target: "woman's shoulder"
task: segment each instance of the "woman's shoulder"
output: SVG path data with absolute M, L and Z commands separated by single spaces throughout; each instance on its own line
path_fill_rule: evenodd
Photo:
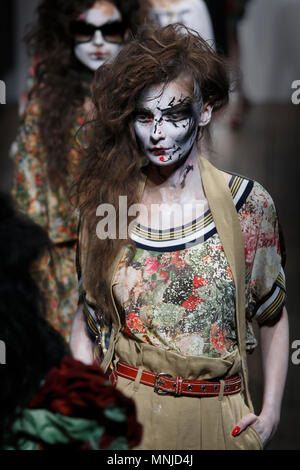
M 274 201 L 271 195 L 267 189 L 263 185 L 263 184 L 251 178 L 241 175 L 237 173 L 226 171 L 221 170 L 221 171 L 228 183 L 232 193 L 233 197 L 239 193 L 243 200 L 243 204 L 239 207 L 243 208 L 242 207 L 244 204 L 251 205 L 253 209 L 255 208 L 258 210 L 265 212 L 269 209 L 273 210 L 275 207 Z

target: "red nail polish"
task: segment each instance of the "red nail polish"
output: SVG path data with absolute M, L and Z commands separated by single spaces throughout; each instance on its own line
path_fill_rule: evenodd
M 236 437 L 235 436 L 240 432 L 240 427 L 238 426 L 236 426 L 232 432 L 232 436 Z

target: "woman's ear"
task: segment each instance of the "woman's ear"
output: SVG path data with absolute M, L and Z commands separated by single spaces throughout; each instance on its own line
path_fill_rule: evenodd
M 213 108 L 211 105 L 208 104 L 204 105 L 204 106 L 200 115 L 199 124 L 197 125 L 201 126 L 205 126 L 209 124 L 211 120 L 212 116 L 212 112 Z

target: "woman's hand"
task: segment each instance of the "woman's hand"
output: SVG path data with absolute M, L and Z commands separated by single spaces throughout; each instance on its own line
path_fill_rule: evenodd
M 284 307 L 281 315 L 277 323 L 272 326 L 261 326 L 260 331 L 261 347 L 264 378 L 264 390 L 262 410 L 258 416 L 252 413 L 245 415 L 237 424 L 232 433 L 233 437 L 239 434 L 249 426 L 252 426 L 261 438 L 264 447 L 267 444 L 276 432 L 280 418 L 281 405 L 286 378 L 288 365 L 289 351 L 289 337 L 288 320 L 286 308 Z
M 277 429 L 279 423 L 279 419 L 275 415 L 275 413 L 265 413 L 263 412 L 258 416 L 252 413 L 245 415 L 237 424 L 232 433 L 234 437 L 240 434 L 249 426 L 253 427 L 260 437 L 262 441 L 263 447 L 268 443 L 275 433 Z

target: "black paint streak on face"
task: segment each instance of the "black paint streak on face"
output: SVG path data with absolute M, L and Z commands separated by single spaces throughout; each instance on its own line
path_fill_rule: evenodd
M 174 95 L 171 101 L 170 101 L 168 105 L 169 107 L 173 107 L 174 105 L 175 97 Z
M 177 147 L 172 153 L 172 157 L 174 157 L 176 153 L 180 151 L 181 149 L 180 145 L 179 147 L 178 145 Z
M 183 111 L 192 113 L 192 102 L 190 98 L 188 97 L 182 98 L 182 97 L 178 99 L 177 103 L 175 105 L 176 98 L 174 95 L 169 103 L 168 102 L 167 108 L 162 109 L 157 106 L 157 107 L 161 112 L 168 111 L 170 108 L 175 111 Z
M 195 116 L 193 116 L 189 119 L 188 124 L 186 124 L 185 127 L 188 125 L 188 132 L 185 141 L 186 143 L 189 139 L 191 145 L 195 135 L 196 129 L 196 121 Z
M 194 131 L 193 129 L 190 136 L 189 145 L 192 145 L 196 137 L 197 133 L 197 127 L 194 127 Z
M 178 103 L 183 104 L 185 104 L 189 102 L 190 103 L 191 101 L 189 97 L 187 97 L 181 98 L 183 97 L 179 98 Z
M 189 165 L 185 168 L 184 172 L 183 177 L 181 184 L 181 186 L 182 190 L 185 186 L 185 181 L 187 176 L 189 172 L 194 170 L 194 169 L 193 165 Z
M 179 128 L 179 125 L 174 121 L 172 121 L 172 123 L 175 128 Z
M 155 119 L 155 122 L 154 133 L 158 132 L 157 131 L 157 126 L 160 125 L 163 119 L 162 117 L 159 119 Z
M 195 113 L 191 101 L 189 97 L 181 98 L 178 100 L 177 104 L 174 104 L 175 100 L 174 96 L 169 103 L 169 108 L 161 109 L 160 110 L 168 121 L 172 123 L 175 128 L 180 128 L 180 125 L 184 130 L 188 125 L 190 128 L 191 121 L 195 120 Z M 187 139 L 190 138 L 188 134 Z M 185 122 L 188 121 L 188 123 Z

